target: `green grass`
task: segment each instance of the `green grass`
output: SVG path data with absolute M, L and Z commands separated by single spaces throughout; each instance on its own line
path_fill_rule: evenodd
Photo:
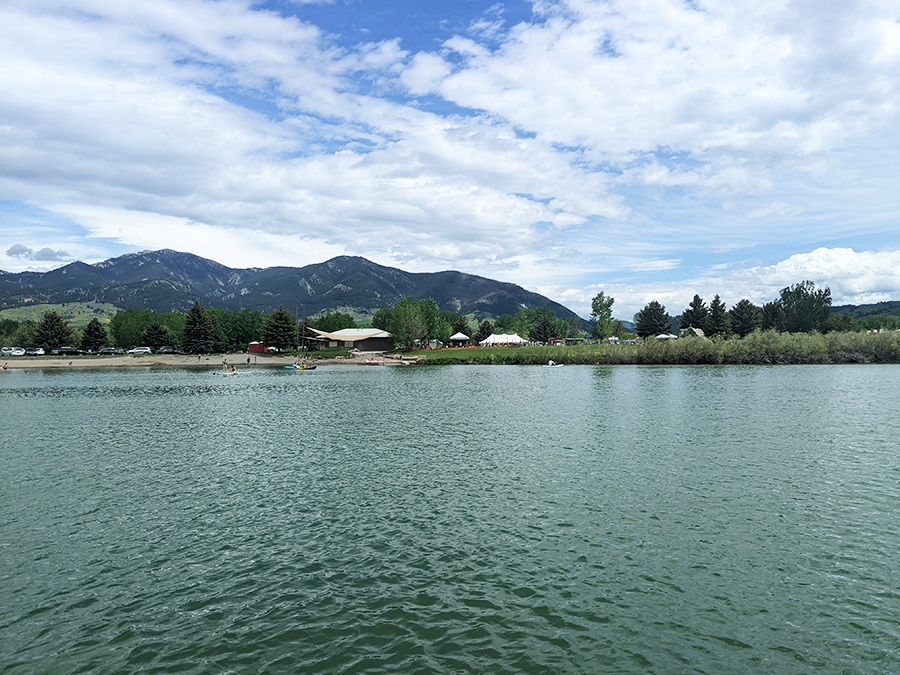
M 111 319 L 120 310 L 115 306 L 107 303 L 93 302 L 77 302 L 61 304 L 39 304 L 0 310 L 0 319 L 11 319 L 19 322 L 30 321 L 38 323 L 46 312 L 55 311 L 67 322 L 70 328 L 84 328 L 94 318 L 98 318 L 102 324 L 108 325 Z
M 757 331 L 742 339 L 735 337 L 728 339 L 684 338 L 672 341 L 649 339 L 634 345 L 585 345 L 554 347 L 531 346 L 445 349 L 413 352 L 426 360 L 427 365 L 474 364 L 544 365 L 550 360 L 563 364 L 812 364 L 855 363 L 900 363 L 900 332 L 869 334 L 863 333 L 795 334 Z

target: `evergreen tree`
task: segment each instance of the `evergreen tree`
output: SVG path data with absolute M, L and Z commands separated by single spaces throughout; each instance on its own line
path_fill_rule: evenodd
M 462 333 L 471 338 L 472 332 L 469 326 L 468 322 L 465 317 L 459 316 L 453 324 L 451 330 L 453 334 Z
M 206 318 L 209 324 L 209 333 L 211 337 L 211 351 L 220 353 L 227 351 L 229 347 L 224 329 L 217 313 L 207 312 Z
M 701 297 L 695 294 L 693 299 L 688 308 L 684 310 L 679 320 L 679 328 L 686 329 L 691 327 L 700 329 L 705 331 L 709 314 L 709 310 Z
M 97 318 L 93 318 L 86 327 L 81 342 L 81 349 L 85 350 L 94 351 L 108 345 L 108 338 L 107 331 Z
M 744 337 L 762 325 L 762 310 L 747 299 L 742 299 L 729 311 L 731 322 L 732 330 L 741 337 Z
M 485 319 L 479 324 L 478 329 L 472 339 L 474 342 L 479 343 L 487 338 L 495 332 L 495 328 L 490 320 Z
M 199 301 L 195 301 L 194 306 L 187 312 L 184 331 L 183 350 L 187 353 L 212 353 L 214 339 L 212 322 L 206 314 Z
M 613 334 L 614 326 L 614 321 L 612 317 L 612 307 L 614 303 L 614 298 L 606 296 L 602 291 L 592 298 L 592 311 L 590 320 L 593 325 L 593 335 L 601 341 Z
M 558 337 L 558 333 L 554 321 L 545 315 L 541 317 L 537 324 L 530 330 L 529 335 L 530 339 L 539 342 L 546 343 Z
M 68 325 L 57 312 L 53 311 L 45 312 L 41 320 L 37 325 L 33 337 L 34 343 L 47 351 L 63 346 L 71 346 L 73 339 L 73 332 Z
M 656 335 L 667 332 L 669 328 L 670 317 L 666 311 L 664 306 L 656 301 L 652 301 L 634 316 L 634 321 L 636 333 L 639 337 L 647 337 Z
M 710 304 L 709 310 L 709 314 L 706 325 L 704 329 L 705 334 L 709 336 L 718 335 L 727 336 L 731 331 L 731 323 L 729 314 L 725 304 L 721 300 L 718 293 Z
M 761 317 L 761 328 L 764 330 L 774 330 L 780 332 L 785 331 L 785 313 L 779 301 L 773 301 L 763 305 Z
M 161 347 L 172 344 L 172 338 L 167 328 L 159 323 L 153 323 L 145 329 L 141 337 L 141 344 L 149 347 L 156 351 Z
M 279 309 L 275 310 L 267 318 L 265 325 L 265 341 L 267 345 L 280 349 L 287 349 L 296 347 L 297 343 L 297 324 L 294 315 L 282 306 Z

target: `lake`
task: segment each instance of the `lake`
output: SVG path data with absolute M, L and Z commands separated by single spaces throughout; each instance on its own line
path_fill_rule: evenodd
M 898 673 L 900 661 L 900 366 L 851 366 L 703 367 L 321 367 L 315 371 L 251 370 L 230 378 L 209 370 L 9 371 L 0 374 L 0 673 L 62 673 Z

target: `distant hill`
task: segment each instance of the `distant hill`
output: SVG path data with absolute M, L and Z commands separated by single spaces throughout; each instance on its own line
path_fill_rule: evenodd
M 460 272 L 412 273 L 379 265 L 360 257 L 341 256 L 328 261 L 299 268 L 283 267 L 234 269 L 189 253 L 161 250 L 129 254 L 94 264 L 75 262 L 49 272 L 0 273 L 0 310 L 30 305 L 84 302 L 107 303 L 121 309 L 142 308 L 158 312 L 187 311 L 197 299 L 204 307 L 234 310 L 249 309 L 269 313 L 280 306 L 300 315 L 312 316 L 339 310 L 363 319 L 379 309 L 392 307 L 405 297 L 434 298 L 441 309 L 465 315 L 479 321 L 545 305 L 551 307 L 559 319 L 577 315 L 573 311 L 545 297 L 514 285 Z
M 879 303 L 860 305 L 851 305 L 833 306 L 831 309 L 832 313 L 848 314 L 855 319 L 862 319 L 873 316 L 878 316 L 889 315 L 900 316 L 900 301 L 888 301 Z

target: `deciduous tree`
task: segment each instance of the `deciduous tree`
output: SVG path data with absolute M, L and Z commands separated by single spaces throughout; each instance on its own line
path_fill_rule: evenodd
M 327 332 L 333 332 L 344 329 L 358 327 L 354 318 L 348 314 L 340 312 L 332 312 L 314 320 L 312 324 L 314 328 Z
M 828 319 L 832 302 L 830 288 L 818 289 L 812 281 L 807 280 L 781 290 L 779 301 L 784 311 L 785 317 L 785 327 L 788 332 L 809 332 L 816 331 L 823 332 L 827 329 Z
M 613 334 L 614 328 L 612 314 L 612 308 L 615 301 L 613 297 L 607 296 L 601 290 L 592 300 L 592 311 L 590 319 L 592 325 L 593 335 L 597 338 L 602 340 Z
M 424 340 L 428 333 L 428 325 L 417 302 L 411 297 L 406 297 L 391 312 L 391 321 L 388 331 L 391 335 L 395 343 L 400 344 L 407 350 L 413 349 L 418 341 Z

